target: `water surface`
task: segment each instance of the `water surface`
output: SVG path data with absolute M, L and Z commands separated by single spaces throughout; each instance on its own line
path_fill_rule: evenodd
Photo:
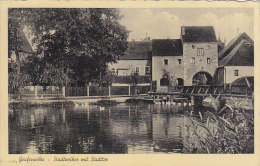
M 181 105 L 128 104 L 121 104 L 114 106 L 83 105 L 75 107 L 74 105 L 66 106 L 62 104 L 51 106 L 33 106 L 20 108 L 16 106 L 9 108 L 9 154 L 23 154 L 27 153 L 32 154 L 104 154 L 139 153 L 143 154 L 148 153 L 183 153 L 183 144 L 182 129 L 184 125 L 183 114 L 188 107 Z

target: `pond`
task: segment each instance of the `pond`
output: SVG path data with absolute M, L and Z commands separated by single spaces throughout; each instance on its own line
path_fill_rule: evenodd
M 19 106 L 15 106 L 9 107 L 9 153 L 12 154 L 99 154 L 119 154 L 126 153 L 130 154 L 163 153 L 183 153 L 183 127 L 185 123 L 183 114 L 189 112 L 191 108 L 183 105 L 137 104 L 128 104 L 124 103 L 113 106 L 84 105 L 75 107 L 73 104 L 65 105 L 62 103 L 53 105 L 39 105 L 23 107 Z

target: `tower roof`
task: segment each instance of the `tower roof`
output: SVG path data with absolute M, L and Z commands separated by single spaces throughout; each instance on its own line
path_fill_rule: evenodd
M 183 42 L 217 42 L 216 36 L 215 33 L 213 26 L 182 26 L 181 29 L 181 37 Z

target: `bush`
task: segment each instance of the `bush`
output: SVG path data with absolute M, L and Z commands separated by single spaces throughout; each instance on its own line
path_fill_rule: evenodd
M 129 95 L 129 87 L 127 86 L 112 86 L 111 89 L 111 95 Z

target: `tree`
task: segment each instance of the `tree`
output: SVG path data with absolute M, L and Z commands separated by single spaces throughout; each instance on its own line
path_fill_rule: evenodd
M 130 76 L 130 80 L 131 84 L 134 88 L 134 95 L 135 95 L 139 94 L 137 93 L 138 89 L 138 85 L 140 78 L 139 74 L 136 72 L 132 72 Z
M 125 27 L 119 24 L 121 16 L 118 9 L 108 9 L 104 8 L 100 9 L 96 8 L 87 9 L 39 8 L 29 8 L 25 9 L 9 9 L 9 20 L 15 20 L 15 23 L 9 22 L 9 29 L 16 32 L 17 28 L 12 27 L 18 25 L 26 26 L 32 33 L 35 37 L 33 41 L 37 46 L 37 56 L 31 56 L 28 60 L 29 62 L 27 63 L 28 69 L 33 69 L 31 72 L 27 71 L 31 78 L 32 83 L 36 85 L 45 83 L 51 85 L 66 85 L 70 84 L 79 85 L 84 85 L 100 76 L 105 74 L 107 67 L 107 63 L 112 62 L 116 62 L 121 55 L 123 55 L 127 47 L 127 42 L 128 32 Z M 18 43 L 10 41 L 10 47 L 15 48 Z M 16 13 L 21 13 L 20 15 Z
M 169 74 L 171 73 L 165 70 L 163 70 L 163 75 L 162 73 L 163 77 L 163 78 L 167 78 L 169 81 L 169 87 L 176 87 L 177 85 L 177 79 L 171 74 Z

